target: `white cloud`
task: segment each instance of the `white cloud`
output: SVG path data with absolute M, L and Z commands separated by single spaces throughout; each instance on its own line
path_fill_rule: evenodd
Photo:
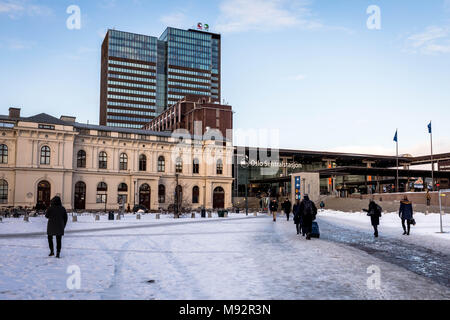
M 321 23 L 312 19 L 312 15 L 309 6 L 309 2 L 305 1 L 281 0 L 223 0 L 220 6 L 220 14 L 216 29 L 220 32 L 235 32 L 253 30 L 266 30 L 284 28 L 298 26 L 307 29 L 313 29 L 322 27 Z
M 165 15 L 160 18 L 160 20 L 164 25 L 168 26 L 177 27 L 181 28 L 186 26 L 187 22 L 187 18 L 185 13 L 180 11 Z
M 292 76 L 291 76 L 287 79 L 294 81 L 301 81 L 306 79 L 306 75 L 300 74 Z
M 415 53 L 430 54 L 435 54 L 450 53 L 450 27 L 429 26 L 423 32 L 412 35 L 407 38 L 407 44 L 409 49 Z
M 11 19 L 14 19 L 24 15 L 32 16 L 49 15 L 53 12 L 51 9 L 45 6 L 34 4 L 32 0 L 0 0 L 0 15 L 4 14 L 8 15 Z

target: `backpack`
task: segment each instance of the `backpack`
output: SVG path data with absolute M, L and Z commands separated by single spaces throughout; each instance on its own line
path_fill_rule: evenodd
M 311 201 L 305 201 L 304 204 L 304 215 L 306 216 L 310 215 L 308 216 L 313 216 L 313 212 L 312 203 Z

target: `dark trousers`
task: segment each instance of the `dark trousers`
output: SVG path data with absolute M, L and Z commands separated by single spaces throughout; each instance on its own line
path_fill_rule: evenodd
M 57 253 L 59 253 L 61 252 L 62 242 L 62 236 L 56 236 L 57 246 Z M 54 252 L 53 236 L 48 236 L 48 240 L 49 246 L 51 252 Z
M 302 225 L 299 223 L 297 223 L 296 226 L 297 234 L 303 233 L 302 232 Z
M 286 213 L 287 219 L 287 221 L 289 221 L 290 213 Z
M 377 237 L 378 233 L 378 226 L 377 225 L 373 225 L 374 231 L 374 233 Z
M 409 235 L 410 231 L 411 220 L 402 219 L 402 226 L 405 233 L 406 231 Z M 407 229 L 405 225 L 405 224 L 405 220 L 407 223 Z

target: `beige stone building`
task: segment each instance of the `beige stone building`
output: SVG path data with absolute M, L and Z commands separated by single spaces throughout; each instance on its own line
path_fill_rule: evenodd
M 75 118 L 63 116 L 59 119 L 46 114 L 41 114 L 26 118 L 20 116 L 20 109 L 10 108 L 9 115 L 0 115 L 0 207 L 15 206 L 32 207 L 44 205 L 48 206 L 51 198 L 60 195 L 66 209 L 86 210 L 118 210 L 121 203 L 126 207 L 140 204 L 151 210 L 168 209 L 176 203 L 185 208 L 230 208 L 232 204 L 232 170 L 233 148 L 230 142 L 212 138 L 195 140 L 189 134 L 179 135 L 163 132 L 109 127 L 76 123 Z

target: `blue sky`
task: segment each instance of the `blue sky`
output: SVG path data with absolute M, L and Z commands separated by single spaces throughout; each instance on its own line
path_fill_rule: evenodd
M 188 29 L 200 22 L 210 23 L 211 31 L 222 33 L 222 96 L 235 110 L 235 129 L 279 129 L 279 142 L 259 140 L 258 145 L 275 144 L 285 148 L 390 154 L 395 153 L 394 132 L 399 127 L 400 153 L 427 154 L 429 149 L 428 122 L 433 119 L 436 152 L 450 152 L 450 0 L 413 1 L 397 0 L 382 1 L 346 0 L 337 1 L 323 0 L 227 0 L 209 1 L 109 0 L 73 1 L 0 0 L 0 109 L 4 115 L 10 106 L 20 106 L 25 117 L 42 112 L 54 115 L 75 115 L 80 122 L 98 123 L 100 74 L 100 47 L 107 28 L 159 36 L 167 25 Z M 68 30 L 66 9 L 71 5 L 79 5 L 82 14 L 80 30 Z M 377 5 L 381 11 L 381 30 L 369 30 L 365 24 L 369 16 L 365 10 L 371 5 Z

